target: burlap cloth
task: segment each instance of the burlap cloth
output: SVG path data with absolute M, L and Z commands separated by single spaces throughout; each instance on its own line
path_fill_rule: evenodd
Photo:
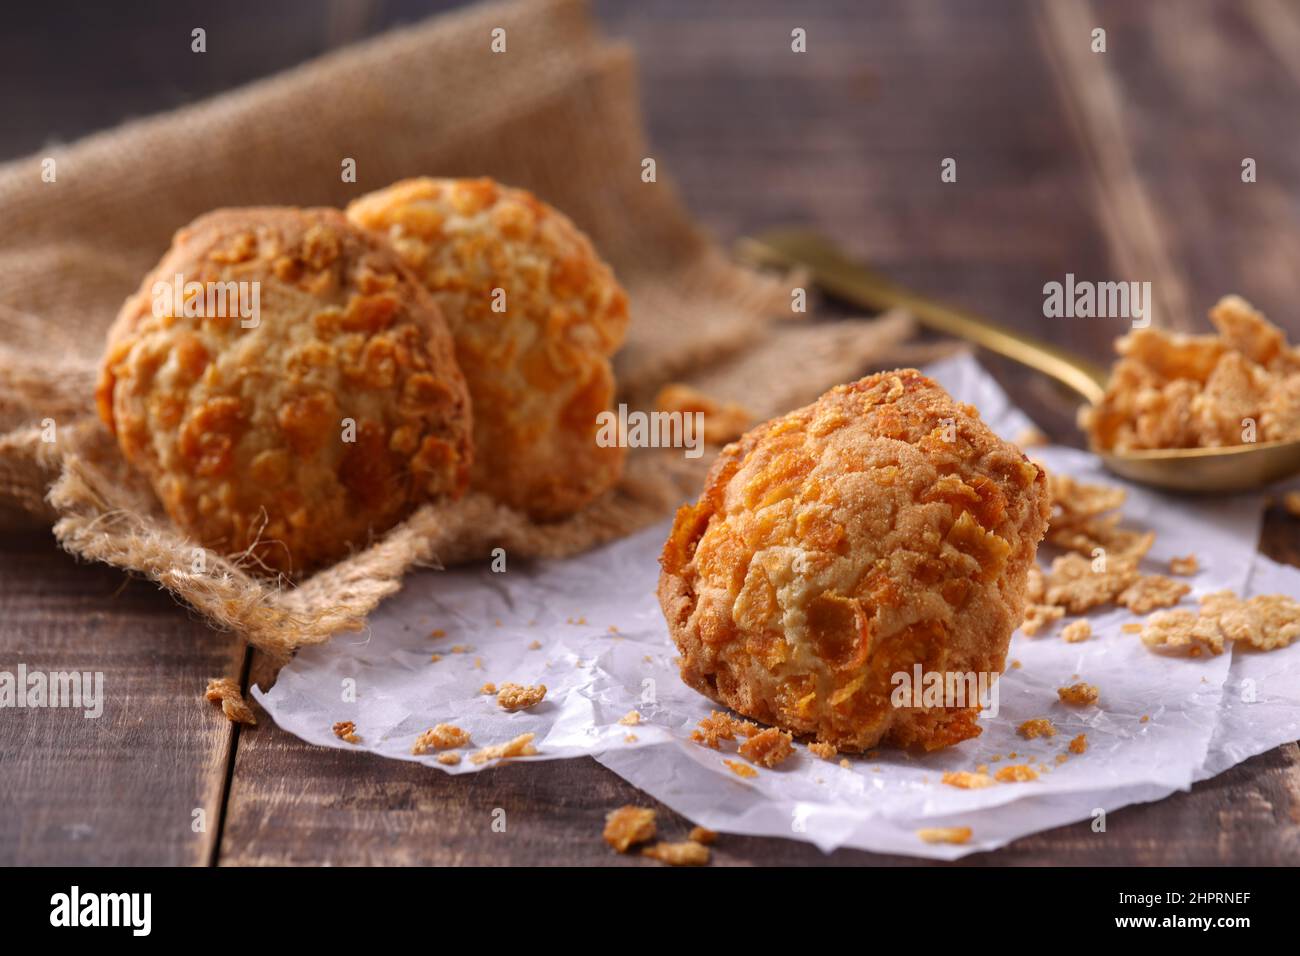
M 790 323 L 790 282 L 758 276 L 733 265 L 691 224 L 668 183 L 669 163 L 659 156 L 657 183 L 641 181 L 642 158 L 654 155 L 642 135 L 631 51 L 600 38 L 582 2 L 553 0 L 481 6 L 391 33 L 201 104 L 134 123 L 0 168 L 0 430 L 0 512 L 50 523 L 61 546 L 85 559 L 103 561 L 151 578 L 209 618 L 277 656 L 356 628 L 414 565 L 463 562 L 504 546 L 512 559 L 572 554 L 660 519 L 697 491 L 709 458 L 687 460 L 679 449 L 634 451 L 620 486 L 571 520 L 542 526 L 475 493 L 456 503 L 425 507 L 362 551 L 294 586 L 249 575 L 234 559 L 199 549 L 170 525 L 147 484 L 127 467 L 90 408 L 103 335 L 122 302 L 165 251 L 175 230 L 214 207 L 269 204 L 338 206 L 404 176 L 488 176 L 529 189 L 564 211 L 588 232 L 630 292 L 633 322 L 616 367 L 623 399 L 642 406 L 665 381 L 690 381 L 763 417 L 787 410 L 874 365 L 902 363 L 912 323 L 900 314 L 869 322 Z M 491 53 L 490 30 L 507 28 L 508 53 Z M 57 182 L 42 182 L 40 161 L 47 155 L 57 160 Z M 341 182 L 341 162 L 356 159 L 357 183 Z

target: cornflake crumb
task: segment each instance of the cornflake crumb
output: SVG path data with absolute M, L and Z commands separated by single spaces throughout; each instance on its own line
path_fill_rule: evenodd
M 501 685 L 497 695 L 497 703 L 506 711 L 514 712 L 534 706 L 543 700 L 547 691 L 545 685 L 526 686 L 508 682 Z
M 442 655 L 436 653 L 431 655 L 430 662 L 434 662 L 434 663 L 438 662 L 442 659 Z
M 530 732 L 521 735 L 508 742 L 483 748 L 471 756 L 471 762 L 477 765 L 485 763 L 491 760 L 501 760 L 534 755 L 538 753 L 536 747 L 532 744 L 535 734 Z
M 255 716 L 243 697 L 238 683 L 230 678 L 209 679 L 204 695 L 206 700 L 220 704 L 223 714 L 230 722 L 256 726 Z
M 1088 748 L 1088 742 L 1086 734 L 1082 733 L 1072 739 L 1068 748 L 1071 753 L 1078 754 L 1082 754 L 1086 752 Z
M 697 730 L 692 733 L 692 740 L 716 750 L 721 740 L 734 741 L 738 735 L 748 736 L 759 731 L 757 725 L 722 712 L 712 711 L 709 716 L 699 721 Z
M 650 841 L 656 837 L 656 813 L 653 809 L 626 805 L 607 813 L 603 836 L 604 840 L 618 852 L 625 854 L 632 845 Z
M 465 654 L 471 649 L 468 645 L 458 644 L 449 648 L 450 652 L 456 654 Z
M 1224 635 L 1216 620 L 1185 610 L 1171 610 L 1154 614 L 1144 621 L 1140 634 L 1142 642 L 1151 650 L 1197 657 L 1207 652 L 1215 657 L 1223 652 L 1225 645 Z
M 709 862 L 710 852 L 708 847 L 692 840 L 674 843 L 661 842 L 642 848 L 641 855 L 672 866 L 702 866 Z
M 949 827 L 945 828 L 924 828 L 917 831 L 918 837 L 926 843 L 935 844 L 944 843 L 958 845 L 966 844 L 972 836 L 972 830 L 968 827 Z
M 636 726 L 640 724 L 641 720 L 641 716 L 637 710 L 631 710 L 618 721 L 619 724 L 629 726 Z
M 1091 624 L 1085 619 L 1079 619 L 1070 622 L 1062 629 L 1061 636 L 1067 643 L 1078 643 L 1088 640 L 1092 634 Z
M 1020 627 L 1021 632 L 1027 636 L 1036 636 L 1045 629 L 1049 627 L 1064 616 L 1065 608 L 1053 605 L 1036 603 L 1027 605 L 1024 618 Z
M 539 640 L 534 639 L 528 646 L 530 649 L 534 650 L 541 649 L 542 645 Z
M 831 743 L 818 741 L 809 745 L 809 750 L 816 756 L 824 760 L 833 760 L 838 754 L 837 747 Z
M 978 789 L 994 785 L 994 780 L 985 772 L 974 773 L 967 771 L 945 772 L 940 780 L 943 784 L 963 789 Z
M 639 739 L 637 735 L 629 733 L 624 736 L 624 742 L 629 744 L 637 742 Z
M 454 752 L 442 752 L 436 757 L 436 761 L 440 764 L 452 766 L 457 765 L 461 762 L 461 754 Z
M 1115 602 L 1140 615 L 1147 614 L 1159 608 L 1169 607 L 1175 604 L 1190 591 L 1190 585 L 1162 575 L 1147 575 L 1139 578 L 1118 595 Z
M 750 736 L 739 748 L 739 753 L 747 759 L 761 766 L 773 768 L 787 759 L 794 751 L 792 734 L 773 728 L 768 728 Z
M 457 726 L 445 723 L 441 723 L 423 732 L 418 736 L 412 747 L 412 754 L 421 755 L 433 750 L 442 750 L 461 747 L 470 741 L 470 734 Z
M 711 845 L 717 840 L 717 833 L 701 826 L 695 826 L 688 835 L 688 839 L 697 843 L 705 845 Z
M 356 744 L 360 742 L 360 738 L 356 733 L 355 723 L 352 721 L 341 721 L 333 724 L 332 730 L 336 737 L 352 744 Z
M 445 637 L 447 632 L 443 629 L 435 629 L 430 633 L 430 637 L 436 639 Z
M 1122 624 L 1121 629 L 1122 633 L 1140 633 L 1144 626 L 1139 622 L 1130 622 Z
M 1146 723 L 1150 721 L 1150 715 L 1142 715 L 1139 722 L 1142 723 Z
M 483 683 L 478 692 L 483 695 L 495 695 L 497 692 L 497 687 L 493 682 Z
M 1191 554 L 1181 557 L 1176 556 L 1170 559 L 1169 565 L 1170 573 L 1175 575 L 1186 576 L 1195 575 L 1199 570 L 1199 563 L 1195 554 Z
M 1095 704 L 1099 698 L 1099 690 L 1095 685 L 1079 682 L 1066 687 L 1058 688 L 1058 696 L 1062 702 L 1070 705 L 1081 706 Z
M 1003 783 L 1018 782 L 1028 782 L 1038 779 L 1038 773 L 1030 766 L 1023 764 L 1009 765 L 999 769 L 995 775 L 996 780 Z
M 1035 718 L 1023 722 L 1018 728 L 1019 734 L 1026 739 L 1035 739 L 1041 737 L 1053 737 L 1057 732 L 1051 721 L 1047 718 Z
M 733 773 L 742 778 L 752 778 L 757 776 L 758 772 L 750 765 L 733 760 L 724 759 L 723 762 Z
M 1022 664 L 1020 660 L 1016 659 L 1011 661 L 1011 669 L 1018 670 L 1022 668 Z
M 839 766 L 844 769 L 851 769 L 852 765 L 850 761 L 846 758 L 842 758 L 839 762 Z

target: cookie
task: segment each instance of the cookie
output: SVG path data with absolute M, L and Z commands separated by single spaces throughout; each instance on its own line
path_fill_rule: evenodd
M 627 297 L 608 266 L 599 259 L 590 242 L 566 217 L 527 192 L 485 180 L 424 179 L 403 181 L 353 202 L 346 211 L 352 222 L 383 235 L 433 295 L 448 320 L 475 408 L 475 462 L 471 485 L 538 520 L 567 517 L 608 489 L 620 478 L 625 450 L 597 443 L 598 415 L 613 402 L 614 380 L 609 358 L 622 342 L 628 320 Z
M 978 699 L 894 699 L 895 689 L 930 675 L 990 681 L 1003 670 L 1009 638 L 1024 616 L 1027 574 L 1047 525 L 1050 507 L 1046 476 L 1015 447 L 994 435 L 971 406 L 956 403 L 939 386 L 913 369 L 872 376 L 831 390 L 813 404 L 758 426 L 724 449 L 712 468 L 699 502 L 680 508 L 662 554 L 659 596 L 687 685 L 743 715 L 847 752 L 862 751 L 883 742 L 934 749 L 977 735 Z
M 213 211 L 178 232 L 162 261 L 124 305 L 110 331 L 96 398 L 101 418 L 115 434 L 125 459 L 148 478 L 166 511 L 195 541 L 227 555 L 242 555 L 256 569 L 300 575 L 365 546 L 422 502 L 457 496 L 466 489 L 472 464 L 471 404 L 448 331 L 435 302 L 382 241 L 352 225 L 337 210 L 261 208 Z

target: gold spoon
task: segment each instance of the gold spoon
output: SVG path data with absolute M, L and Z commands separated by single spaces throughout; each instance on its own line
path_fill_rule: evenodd
M 844 255 L 833 242 L 817 234 L 797 229 L 779 229 L 737 242 L 738 257 L 754 266 L 786 268 L 800 267 L 808 271 L 814 283 L 831 296 L 873 312 L 901 306 L 933 330 L 968 341 L 1049 375 L 1095 405 L 1103 396 L 1107 373 L 1097 365 L 965 310 L 943 304 L 897 285 Z M 1230 447 L 1116 451 L 1092 448 L 1109 470 L 1123 477 L 1158 488 L 1205 493 L 1253 490 L 1300 472 L 1300 440 L 1253 443 Z

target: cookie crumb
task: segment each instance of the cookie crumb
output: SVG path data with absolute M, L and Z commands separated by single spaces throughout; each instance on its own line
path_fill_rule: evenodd
M 641 715 L 635 710 L 631 710 L 618 721 L 619 724 L 629 726 L 636 726 L 640 724 L 641 720 Z
M 656 812 L 652 809 L 639 807 L 632 805 L 626 805 L 607 813 L 603 836 L 604 840 L 617 852 L 626 853 L 632 845 L 650 841 L 656 836 Z
M 1066 687 L 1058 688 L 1058 696 L 1063 703 L 1076 706 L 1095 704 L 1099 698 L 1099 690 L 1095 685 L 1079 682 Z
M 738 735 L 749 736 L 758 731 L 757 725 L 718 711 L 711 711 L 709 716 L 700 720 L 697 726 L 697 730 L 692 733 L 692 739 L 712 749 L 719 749 L 719 742 L 723 740 L 734 741 Z
M 412 755 L 422 755 L 432 750 L 442 750 L 461 747 L 470 741 L 470 734 L 457 726 L 445 723 L 441 723 L 423 732 L 418 736 L 412 747 Z
M 954 771 L 944 773 L 941 779 L 943 784 L 962 789 L 979 789 L 994 785 L 994 779 L 984 772 L 972 773 L 968 771 Z
M 336 737 L 349 743 L 354 744 L 360 743 L 361 739 L 356 733 L 355 723 L 352 721 L 341 721 L 333 724 L 332 730 Z
M 792 734 L 773 728 L 768 728 L 750 736 L 739 748 L 739 753 L 752 762 L 768 768 L 774 768 L 787 759 L 794 751 Z
M 1071 740 L 1068 748 L 1071 753 L 1078 754 L 1082 754 L 1086 752 L 1088 748 L 1088 742 L 1086 734 L 1081 733 Z
M 248 725 L 256 725 L 255 716 L 243 696 L 238 683 L 230 678 L 209 679 L 204 695 L 206 700 L 220 704 L 224 716 L 232 723 L 242 723 Z
M 995 777 L 997 781 L 1005 783 L 1016 782 L 1028 782 L 1038 779 L 1038 773 L 1030 766 L 1022 764 L 1004 766 L 996 772 Z
M 482 685 L 479 690 L 479 694 L 484 695 L 494 695 L 498 692 L 495 683 L 489 682 Z
M 1199 572 L 1199 563 L 1195 554 L 1190 554 L 1182 557 L 1172 557 L 1169 562 L 1170 573 L 1182 576 L 1192 576 Z
M 471 762 L 477 765 L 485 763 L 491 760 L 501 760 L 536 755 L 538 751 L 532 742 L 536 734 L 530 732 L 521 735 L 508 742 L 483 748 L 471 756 Z
M 534 650 L 541 649 L 542 645 L 540 641 L 533 639 L 528 646 L 529 649 Z
M 919 838 L 926 843 L 935 844 L 942 843 L 960 845 L 967 843 L 973 834 L 970 827 L 947 827 L 945 828 L 924 828 L 916 831 Z
M 654 859 L 671 866 L 702 866 L 709 862 L 710 852 L 707 846 L 693 840 L 675 843 L 659 842 L 647 847 L 642 848 L 640 855 Z
M 701 826 L 696 826 L 689 832 L 688 839 L 703 845 L 711 845 L 717 840 L 717 833 Z
M 829 761 L 834 759 L 838 754 L 838 749 L 834 744 L 827 742 L 817 741 L 809 745 L 810 752 L 821 759 Z
M 451 766 L 460 764 L 462 758 L 460 753 L 455 752 L 444 752 L 437 755 L 436 760 L 439 764 Z
M 440 629 L 435 629 L 430 633 L 430 637 L 434 639 L 442 638 L 446 636 L 447 632 L 443 629 L 439 628 Z
M 532 707 L 541 702 L 545 697 L 547 689 L 544 685 L 526 686 L 508 682 L 501 685 L 497 695 L 497 704 L 507 711 L 513 712 Z
M 1088 640 L 1092 634 L 1090 622 L 1084 618 L 1069 622 L 1061 631 L 1061 637 L 1068 643 L 1078 643 Z
M 736 775 L 743 778 L 753 778 L 758 776 L 758 772 L 750 765 L 733 760 L 724 759 L 723 764 Z
M 1041 737 L 1053 737 L 1057 732 L 1051 721 L 1047 718 L 1035 718 L 1023 722 L 1018 728 L 1018 732 L 1024 739 L 1035 739 Z

